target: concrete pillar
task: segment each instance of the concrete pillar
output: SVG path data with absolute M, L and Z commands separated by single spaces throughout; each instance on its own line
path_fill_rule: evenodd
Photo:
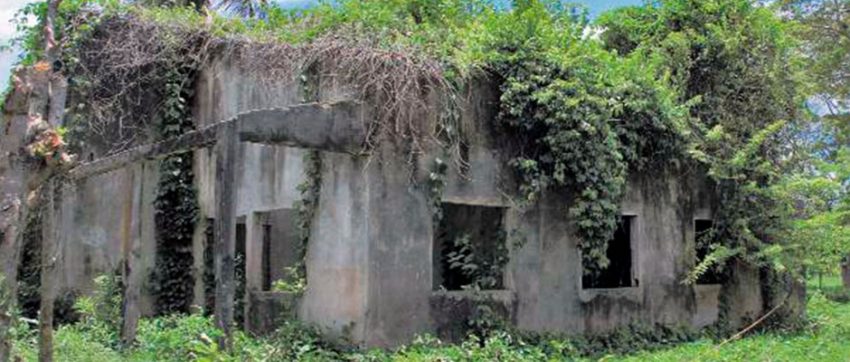
M 125 231 L 123 249 L 123 268 L 122 275 L 125 288 L 123 300 L 122 343 L 129 346 L 135 339 L 137 326 L 141 312 L 139 304 L 142 285 L 145 279 L 142 257 L 142 204 L 144 181 L 145 163 L 133 167 L 133 191 L 132 200 L 128 216 L 130 221 L 128 230 Z
M 215 175 L 215 202 L 217 210 L 215 221 L 215 248 L 214 246 L 216 275 L 215 324 L 225 333 L 218 343 L 222 348 L 228 351 L 232 350 L 232 327 L 234 315 L 234 299 L 235 291 L 234 262 L 236 238 L 236 199 L 235 170 L 237 154 L 236 124 L 231 123 L 224 126 L 219 130 L 215 147 L 216 164 Z

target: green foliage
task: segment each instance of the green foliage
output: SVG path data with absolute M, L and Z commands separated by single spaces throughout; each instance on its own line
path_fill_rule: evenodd
M 449 251 L 446 255 L 446 262 L 449 270 L 455 270 L 472 283 L 462 286 L 463 289 L 480 290 L 487 290 L 500 289 L 502 285 L 503 271 L 509 260 L 509 248 L 506 233 L 501 232 L 498 239 L 492 243 L 493 247 L 489 248 L 473 243 L 468 233 L 457 235 L 448 246 Z
M 741 249 L 731 249 L 724 245 L 716 244 L 709 245 L 710 252 L 689 271 L 683 282 L 687 284 L 694 284 L 704 275 L 713 268 L 718 268 L 723 266 L 725 262 L 738 255 L 741 253 Z
M 503 78 L 499 122 L 509 132 L 516 134 L 518 154 L 511 163 L 519 173 L 521 192 L 526 202 L 537 202 L 545 191 L 572 190 L 573 199 L 568 218 L 575 220 L 581 242 L 582 256 L 588 273 L 598 272 L 609 264 L 606 255 L 607 243 L 616 229 L 620 204 L 629 170 L 645 170 L 651 166 L 663 171 L 666 162 L 680 157 L 688 130 L 686 108 L 674 104 L 675 94 L 650 75 L 655 74 L 653 59 L 638 53 L 628 58 L 618 58 L 601 48 L 598 43 L 581 41 L 579 31 L 567 32 L 552 28 L 551 33 L 572 34 L 574 38 L 552 43 L 553 48 L 524 44 L 504 56 L 506 61 L 496 63 L 495 71 Z M 514 15 L 524 18 L 522 13 Z
M 830 301 L 816 290 L 809 296 L 808 309 L 811 326 L 795 333 L 777 332 L 763 333 L 719 346 L 719 341 L 703 338 L 690 342 L 697 336 L 681 328 L 652 328 L 636 325 L 604 334 L 577 338 L 549 335 L 522 336 L 502 331 L 494 331 L 483 337 L 471 336 L 460 345 L 447 345 L 429 336 L 419 337 L 411 344 L 392 351 L 381 350 L 344 352 L 336 350 L 321 340 L 316 330 L 294 322 L 286 323 L 276 332 L 266 338 L 253 338 L 236 331 L 233 355 L 219 350 L 213 341 L 219 334 L 211 318 L 198 315 L 172 316 L 140 320 L 138 343 L 128 349 L 118 350 L 118 336 L 99 334 L 84 323 L 59 327 L 55 336 L 57 361 L 312 361 L 490 361 L 579 361 L 603 359 L 607 361 L 675 361 L 806 360 L 811 358 L 827 361 L 842 361 L 849 351 L 845 340 L 850 336 L 850 305 Z M 16 333 L 16 355 L 25 361 L 37 361 L 37 334 L 25 326 Z
M 192 298 L 194 285 L 192 243 L 198 217 L 197 195 L 194 187 L 193 152 L 187 152 L 166 158 L 160 162 L 160 173 L 156 198 L 154 202 L 157 245 L 156 267 L 153 279 L 153 292 L 157 299 L 157 313 L 164 314 L 179 312 L 188 313 Z M 160 138 L 166 139 L 180 135 L 194 128 L 187 102 L 186 86 L 189 82 L 188 70 L 173 69 L 170 74 L 169 82 L 165 84 L 165 104 L 159 129 Z
M 662 351 L 637 353 L 636 355 L 610 359 L 625 361 L 680 361 L 684 360 L 697 361 L 798 361 L 806 360 L 843 361 L 850 351 L 846 343 L 839 342 L 850 336 L 850 305 L 836 303 L 826 300 L 822 294 L 816 292 L 809 296 L 808 313 L 814 325 L 809 329 L 798 334 L 776 333 L 762 333 L 720 346 L 709 340 L 702 340 Z
M 847 206 L 848 194 L 847 182 L 850 178 L 850 152 L 845 148 L 841 148 L 827 159 L 817 159 L 810 163 L 810 169 L 784 177 L 781 183 L 775 186 L 776 192 L 785 195 L 787 202 L 785 206 L 793 217 L 788 235 L 789 239 L 794 241 L 795 255 L 808 272 L 827 274 L 837 273 L 838 266 L 850 252 L 850 210 Z
M 797 43 L 793 35 L 794 25 L 779 18 L 771 7 L 758 5 L 746 0 L 669 0 L 616 11 L 601 17 L 598 24 L 607 28 L 602 36 L 605 46 L 622 54 L 650 52 L 662 60 L 657 72 L 669 78 L 679 95 L 679 102 L 691 102 L 690 115 L 696 122 L 688 141 L 687 155 L 705 166 L 717 187 L 717 208 L 714 213 L 716 239 L 724 244 L 727 257 L 733 249 L 737 257 L 753 264 L 794 272 L 800 271 L 793 247 L 787 237 L 789 215 L 784 202 L 785 196 L 773 188 L 784 174 L 796 166 L 787 145 L 791 130 L 804 119 L 800 110 L 802 105 L 801 60 L 796 50 Z
M 299 295 L 306 291 L 306 281 L 298 266 L 285 268 L 285 279 L 276 280 L 272 283 L 271 290 L 278 292 L 283 292 L 299 294 Z
M 850 64 L 850 34 L 846 31 L 850 23 L 850 3 L 845 0 L 824 1 L 820 0 L 784 0 L 779 2 L 787 15 L 801 23 L 795 31 L 806 45 L 800 49 L 807 62 L 807 69 L 806 74 L 815 93 L 823 97 L 828 113 L 840 117 L 846 122 L 847 103 L 850 98 L 850 77 L 847 73 L 847 64 Z
M 140 321 L 137 334 L 137 342 L 131 354 L 134 360 L 185 361 L 190 358 L 195 341 L 204 336 L 211 338 L 218 338 L 221 332 L 215 327 L 212 317 L 207 317 L 197 314 L 189 315 L 174 315 Z
M 119 275 L 111 274 L 105 274 L 95 278 L 95 287 L 92 295 L 78 297 L 73 307 L 81 317 L 80 322 L 71 326 L 80 333 L 85 333 L 87 337 L 108 347 L 117 347 L 119 343 L 122 317 L 122 305 L 123 287 Z
M 341 359 L 341 355 L 320 339 L 318 331 L 294 321 L 287 321 L 271 335 L 260 339 L 255 339 L 241 333 L 237 333 L 236 341 L 233 354 L 219 349 L 216 342 L 211 338 L 204 335 L 193 343 L 193 350 L 192 354 L 197 362 L 215 362 L 252 360 L 273 361 L 335 361 Z

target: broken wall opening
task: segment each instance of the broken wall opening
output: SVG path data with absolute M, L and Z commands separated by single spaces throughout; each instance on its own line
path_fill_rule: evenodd
M 250 234 L 247 247 L 250 257 L 246 266 L 246 313 L 244 326 L 246 331 L 260 336 L 273 332 L 288 318 L 292 318 L 299 300 L 299 294 L 279 289 L 276 285 L 280 280 L 291 285 L 299 281 L 295 279 L 303 277 L 295 271 L 303 262 L 303 251 L 296 222 L 298 212 L 290 207 L 253 213 L 249 227 Z
M 637 228 L 636 223 L 637 217 L 633 215 L 622 215 L 618 223 L 618 226 L 612 238 L 608 243 L 606 255 L 610 262 L 607 268 L 592 274 L 587 274 L 583 273 L 582 280 L 582 289 L 622 288 L 638 286 L 634 271 L 634 254 Z
M 237 218 L 235 231 L 236 239 L 234 258 L 234 277 L 235 285 L 234 318 L 240 326 L 244 318 L 244 305 L 246 277 L 246 243 L 247 231 L 245 221 L 246 217 L 242 216 Z M 207 218 L 206 223 L 203 252 L 204 264 L 204 270 L 202 276 L 202 280 L 204 292 L 204 312 L 207 316 L 214 311 L 216 295 L 215 264 L 215 234 L 214 230 L 215 218 Z
M 433 286 L 435 290 L 460 290 L 473 286 L 488 290 L 503 289 L 504 265 L 508 257 L 504 219 L 506 208 L 448 203 L 442 203 L 442 216 L 435 230 L 433 246 Z
M 709 219 L 694 219 L 694 226 L 695 242 L 696 248 L 697 264 L 701 263 L 711 252 L 711 245 L 716 243 L 716 236 L 713 229 L 713 220 Z M 696 284 L 702 285 L 723 284 L 726 279 L 726 275 L 718 265 L 713 265 L 698 277 Z

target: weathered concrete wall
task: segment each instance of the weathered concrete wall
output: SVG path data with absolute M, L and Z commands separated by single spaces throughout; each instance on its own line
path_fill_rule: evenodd
M 698 174 L 684 174 L 672 171 L 630 176 L 621 214 L 635 216 L 633 236 L 633 278 L 638 281 L 634 287 L 611 289 L 581 289 L 582 266 L 574 226 L 568 217 L 569 195 L 550 193 L 537 205 L 521 210 L 511 200 L 515 187 L 498 146 L 503 143 L 491 127 L 497 98 L 492 89 L 485 87 L 472 90 L 475 95 L 464 107 L 462 126 L 471 134 L 462 153 L 468 164 L 463 175 L 450 166 L 443 202 L 506 207 L 505 231 L 514 230 L 526 241 L 523 247 L 512 251 L 504 282 L 507 295 L 515 297 L 515 314 L 511 318 L 520 329 L 545 332 L 580 333 L 604 332 L 630 323 L 704 326 L 715 321 L 718 314 L 718 292 L 713 293 L 681 283 L 695 261 L 694 218 L 710 218 L 711 200 L 709 187 Z M 434 157 L 446 157 L 437 151 L 421 158 L 416 175 L 419 184 L 410 184 L 410 166 L 398 150 L 385 146 L 372 162 L 376 164 L 369 167 L 370 217 L 369 287 L 368 312 L 365 345 L 391 346 L 407 342 L 416 334 L 444 331 L 444 311 L 426 306 L 426 301 L 436 294 L 431 280 L 434 256 L 432 247 L 434 228 L 426 195 L 425 178 Z M 739 283 L 729 284 L 728 303 L 736 311 L 729 319 L 735 324 L 760 312 L 762 300 L 758 290 L 758 274 L 750 270 L 738 270 Z M 738 286 L 750 286 L 746 291 Z
M 550 192 L 538 204 L 521 209 L 511 200 L 515 186 L 500 146 L 506 144 L 492 124 L 499 97 L 493 86 L 484 82 L 472 85 L 463 103 L 460 127 L 465 140 L 454 156 L 463 159 L 464 168 L 450 166 L 443 201 L 462 204 L 505 207 L 505 231 L 516 231 L 525 241 L 522 247 L 513 250 L 504 277 L 505 290 L 498 293 L 510 306 L 511 321 L 524 330 L 575 333 L 606 331 L 632 322 L 705 325 L 717 317 L 717 297 L 710 292 L 680 283 L 695 260 L 693 218 L 710 218 L 711 201 L 707 186 L 699 177 L 670 171 L 630 177 L 622 213 L 635 216 L 633 270 L 636 287 L 612 289 L 581 289 L 582 270 L 574 226 L 566 215 L 571 195 Z M 445 314 L 432 302 L 437 294 L 432 280 L 434 225 L 426 178 L 436 156 L 451 162 L 442 151 L 429 146 L 414 157 L 399 145 L 382 145 L 370 158 L 323 151 L 321 194 L 306 256 L 308 289 L 297 304 L 299 318 L 323 328 L 329 336 L 351 344 L 365 346 L 392 346 L 408 342 L 417 334 L 445 331 Z M 62 224 L 72 239 L 67 245 L 96 245 L 68 259 L 76 261 L 67 269 L 70 280 L 78 280 L 86 257 L 96 261 L 93 265 L 113 265 L 127 240 L 126 206 L 141 197 L 141 237 L 146 263 L 153 264 L 154 253 L 152 196 L 156 185 L 156 169 L 145 167 L 143 182 L 136 184 L 126 169 L 87 181 L 66 201 L 67 215 L 79 215 Z M 259 293 L 262 259 L 259 213 L 289 208 L 301 197 L 296 186 L 304 181 L 303 148 L 244 143 L 240 145 L 237 184 L 237 215 L 246 219 L 246 247 L 249 296 L 269 296 Z M 206 125 L 255 109 L 287 106 L 302 103 L 297 85 L 268 82 L 231 64 L 227 59 L 218 59 L 200 73 L 193 112 L 198 125 Z M 757 272 L 738 266 L 732 283 L 722 292 L 734 312 L 733 321 L 757 316 L 762 306 Z M 195 172 L 202 217 L 215 218 L 214 161 L 211 150 L 195 151 Z M 330 79 L 319 79 L 318 101 L 351 98 L 345 88 Z M 196 280 L 201 281 L 204 233 L 198 230 L 194 241 Z M 268 315 L 275 304 L 271 299 L 257 297 L 256 312 Z M 421 116 L 423 127 L 435 122 L 437 110 Z M 196 301 L 202 301 L 203 287 L 196 287 Z M 251 320 L 253 324 L 266 326 L 265 321 Z M 275 266 L 289 260 L 273 260 Z
M 312 223 L 310 244 L 307 253 L 307 277 L 309 288 L 303 296 L 298 313 L 301 318 L 324 329 L 328 336 L 355 343 L 364 340 L 368 262 L 367 257 L 369 246 L 366 232 L 369 228 L 366 206 L 369 202 L 364 160 L 348 155 L 323 152 L 322 192 L 316 218 Z M 248 224 L 255 224 L 254 219 L 258 212 L 290 208 L 301 197 L 296 187 L 304 181 L 303 157 L 307 151 L 300 148 L 243 143 L 240 148 L 239 174 L 237 180 L 237 215 L 246 216 Z M 240 68 L 225 58 L 214 61 L 200 76 L 194 108 L 198 124 L 203 125 L 222 120 L 252 110 L 286 106 L 303 103 L 297 85 L 270 82 Z M 196 168 L 202 214 L 215 218 L 216 210 L 213 202 L 214 184 L 214 160 L 210 150 L 196 151 Z M 249 290 L 259 290 L 260 284 L 262 255 L 259 228 L 248 228 L 247 262 Z M 323 101 L 346 99 L 348 93 L 330 80 L 320 82 L 318 89 L 318 100 Z M 274 259 L 273 268 L 282 268 L 290 261 Z M 203 245 L 203 237 L 199 235 L 196 245 Z M 265 305 L 257 304 L 258 312 L 269 313 L 261 310 Z M 305 127 L 309 127 L 309 120 L 305 120 Z
M 56 284 L 59 291 L 74 290 L 85 294 L 93 289 L 93 279 L 99 275 L 120 271 L 120 261 L 131 254 L 133 241 L 139 242 L 140 247 L 138 271 L 143 275 L 149 275 L 154 265 L 156 244 L 154 233 L 153 206 L 158 178 L 158 164 L 154 161 L 137 165 L 87 179 L 74 184 L 69 184 L 63 189 L 62 200 L 58 224 L 61 248 L 60 279 Z M 144 314 L 152 314 L 154 303 L 149 293 L 143 290 L 140 306 Z
M 322 183 L 317 214 L 311 225 L 309 246 L 306 258 L 308 288 L 301 301 L 300 315 L 305 321 L 319 325 L 332 338 L 357 345 L 366 338 L 367 293 L 369 286 L 369 273 L 370 233 L 376 221 L 369 213 L 371 201 L 370 196 L 373 186 L 363 174 L 364 160 L 356 160 L 347 155 L 324 153 L 322 157 Z

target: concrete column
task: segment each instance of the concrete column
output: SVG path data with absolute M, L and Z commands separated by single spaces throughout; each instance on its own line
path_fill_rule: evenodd
M 133 192 L 131 206 L 129 213 L 129 227 L 124 236 L 123 253 L 123 276 L 125 288 L 123 302 L 122 343 L 129 346 L 135 339 L 138 322 L 141 314 L 139 303 L 142 285 L 145 279 L 143 263 L 141 258 L 142 232 L 141 219 L 144 181 L 145 163 L 133 167 Z
M 215 202 L 217 209 L 217 214 L 215 220 L 215 244 L 214 249 L 215 257 L 216 281 L 215 318 L 216 326 L 224 332 L 224 336 L 219 341 L 220 346 L 228 351 L 232 350 L 232 327 L 234 315 L 234 297 L 235 293 L 234 262 L 236 235 L 236 199 L 235 170 L 237 154 L 236 129 L 235 124 L 231 123 L 222 127 L 217 134 L 217 142 L 215 146 L 216 163 L 215 178 Z

